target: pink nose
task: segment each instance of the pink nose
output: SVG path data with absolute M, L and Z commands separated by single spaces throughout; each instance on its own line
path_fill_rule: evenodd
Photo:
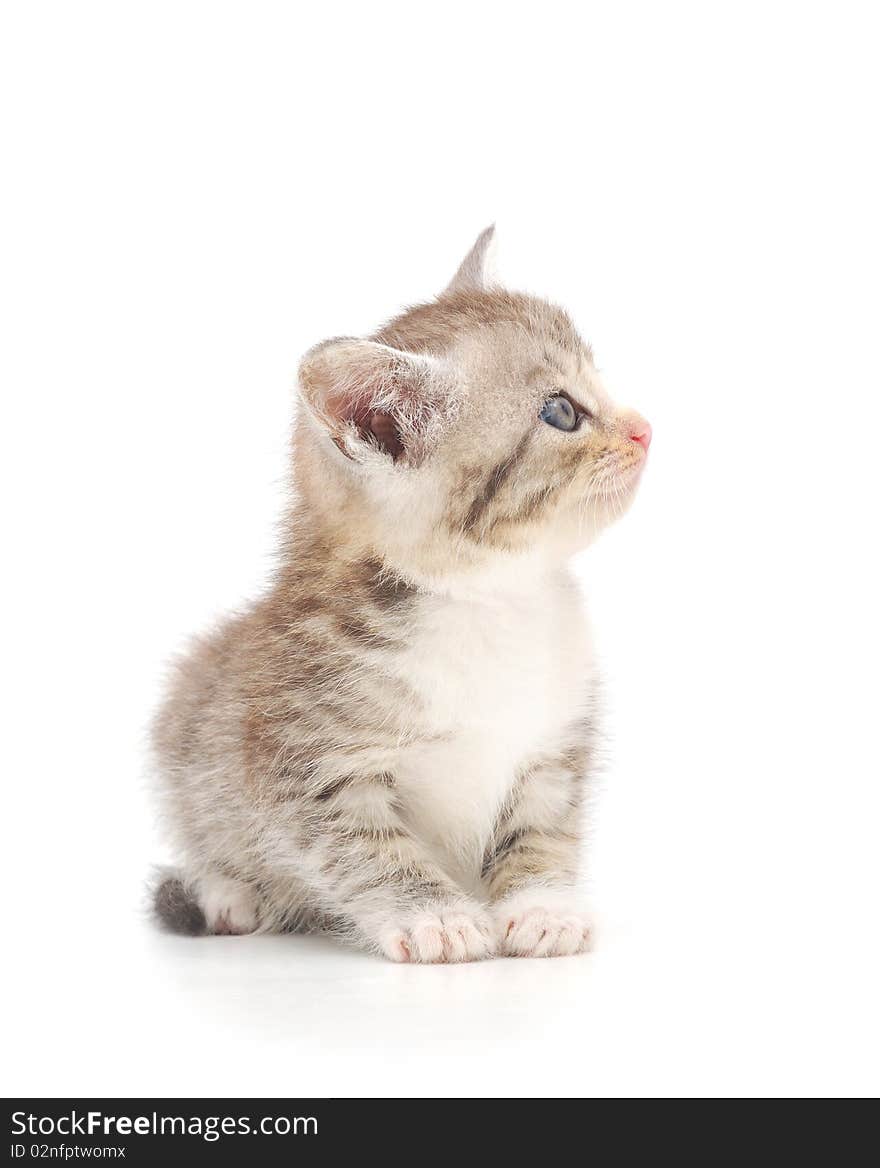
M 652 440 L 652 428 L 648 422 L 640 419 L 638 423 L 634 424 L 630 434 L 632 440 L 642 445 L 646 453 Z

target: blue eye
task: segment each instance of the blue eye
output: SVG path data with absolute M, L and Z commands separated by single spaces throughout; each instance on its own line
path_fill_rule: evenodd
M 578 415 L 572 403 L 564 396 L 558 395 L 548 399 L 540 413 L 541 420 L 558 429 L 565 431 L 571 431 L 576 428 L 578 421 Z

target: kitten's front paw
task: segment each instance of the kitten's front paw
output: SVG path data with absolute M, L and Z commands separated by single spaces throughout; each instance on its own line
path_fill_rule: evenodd
M 553 892 L 537 890 L 514 894 L 498 903 L 493 910 L 495 929 L 499 952 L 503 955 L 514 957 L 548 957 L 572 955 L 584 952 L 591 946 L 591 923 L 587 914 Z
M 385 955 L 397 962 L 428 963 L 463 962 L 480 960 L 493 955 L 495 948 L 491 918 L 479 904 L 470 900 L 457 903 L 434 905 L 412 911 L 381 932 L 379 942 Z

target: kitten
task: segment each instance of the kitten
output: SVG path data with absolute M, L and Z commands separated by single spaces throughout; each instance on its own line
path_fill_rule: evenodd
M 182 932 L 234 933 L 322 928 L 400 962 L 466 961 L 494 955 L 551 956 L 578 953 L 588 945 L 589 926 L 575 892 L 580 856 L 582 803 L 591 760 L 593 666 L 579 595 L 565 562 L 626 508 L 639 481 L 652 431 L 642 417 L 614 407 L 568 315 L 544 301 L 495 287 L 486 274 L 492 227 L 480 236 L 442 296 L 402 313 L 369 339 L 334 338 L 308 351 L 299 368 L 302 409 L 294 429 L 294 494 L 279 571 L 267 596 L 194 646 L 181 662 L 153 732 L 167 819 L 183 860 L 183 872 L 161 880 L 154 905 L 164 925 Z

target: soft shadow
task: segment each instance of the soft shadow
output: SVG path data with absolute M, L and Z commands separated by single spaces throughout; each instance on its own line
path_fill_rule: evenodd
M 429 1038 L 433 1047 L 448 1047 L 483 1036 L 530 1037 L 558 1027 L 563 1017 L 588 991 L 594 959 L 591 955 L 547 960 L 494 960 L 462 965 L 415 966 L 397 965 L 315 936 L 217 937 L 192 939 L 171 937 L 151 932 L 146 944 L 154 974 L 165 982 L 165 993 L 179 998 L 204 1023 L 216 1022 L 281 1041 L 309 1039 L 367 1048 L 373 1044 L 418 1045 Z

